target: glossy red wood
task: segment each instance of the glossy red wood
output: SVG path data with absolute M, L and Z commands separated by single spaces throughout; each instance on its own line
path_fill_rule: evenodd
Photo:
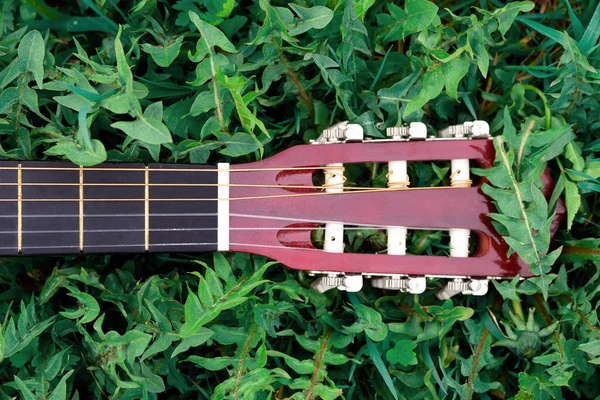
M 482 191 L 480 185 L 469 188 L 425 188 L 391 191 L 333 194 L 323 194 L 322 190 L 311 188 L 314 168 L 332 163 L 388 162 L 393 160 L 424 161 L 459 159 L 470 159 L 483 168 L 489 168 L 495 159 L 492 140 L 480 139 L 476 140 L 445 140 L 398 142 L 390 141 L 296 146 L 260 162 L 231 166 L 232 172 L 230 178 L 231 184 L 280 185 L 276 187 L 231 186 L 229 198 L 251 198 L 230 201 L 230 250 L 260 254 L 279 261 L 291 268 L 304 270 L 355 273 L 486 277 L 531 276 L 528 265 L 514 254 L 508 257 L 509 246 L 495 231 L 487 214 L 496 211 L 491 201 Z M 470 229 L 478 241 L 477 252 L 466 259 L 440 256 L 330 253 L 314 248 L 310 239 L 311 230 L 328 221 L 342 222 L 349 225 L 404 226 L 414 229 L 446 230 L 452 228 Z M 554 233 L 564 215 L 562 201 L 557 207 L 557 218 L 553 227 Z M 544 192 L 548 197 L 553 187 L 549 174 L 544 175 Z M 289 189 L 282 185 L 306 185 L 306 189 Z M 305 170 L 285 170 L 306 166 Z

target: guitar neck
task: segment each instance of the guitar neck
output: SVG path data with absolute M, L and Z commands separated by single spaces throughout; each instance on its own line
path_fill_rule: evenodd
M 216 166 L 200 165 L 147 164 L 104 164 L 89 168 L 61 162 L 5 162 L 0 162 L 0 255 L 14 255 L 102 253 L 182 252 L 218 250 L 218 175 Z

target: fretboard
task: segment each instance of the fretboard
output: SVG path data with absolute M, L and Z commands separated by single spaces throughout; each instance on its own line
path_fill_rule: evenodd
M 16 255 L 98 253 L 184 252 L 212 251 L 217 249 L 217 167 L 204 165 L 140 164 L 104 164 L 89 168 L 61 162 L 14 162 L 2 161 L 0 165 L 0 255 Z

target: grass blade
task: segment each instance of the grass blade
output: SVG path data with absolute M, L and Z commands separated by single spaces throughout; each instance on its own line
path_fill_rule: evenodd
M 534 21 L 525 18 L 521 17 L 517 17 L 517 20 L 522 23 L 537 31 L 543 35 L 556 42 L 564 46 L 563 34 L 557 30 L 544 25 Z
M 580 42 L 579 47 L 583 54 L 588 55 L 595 45 L 597 41 L 600 36 L 600 4 L 598 4 L 589 24 L 586 29 L 584 34 Z
M 398 400 L 398 396 L 390 375 L 383 361 L 379 352 L 372 341 L 367 337 L 366 338 L 368 351 L 370 357 L 384 381 L 387 387 L 394 398 L 394 399 Z
M 573 10 L 569 1 L 565 0 L 564 2 L 565 2 L 573 28 L 576 40 L 580 41 L 583 36 L 584 36 L 585 30 L 579 19 L 575 14 Z

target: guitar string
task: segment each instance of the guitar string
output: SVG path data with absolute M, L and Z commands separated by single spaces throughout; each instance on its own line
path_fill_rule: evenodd
M 269 216 L 256 214 L 230 213 L 230 217 L 252 218 L 259 219 L 278 220 L 295 222 L 323 224 L 328 223 L 342 223 L 346 225 L 352 225 L 368 227 L 383 227 L 383 225 L 371 225 L 362 223 L 347 221 L 318 220 L 316 219 L 303 219 L 295 217 L 287 217 Z M 149 217 L 188 217 L 214 217 L 219 215 L 216 213 L 184 213 L 180 214 L 168 213 L 150 213 Z M 138 217 L 142 218 L 146 215 L 141 213 L 133 214 L 117 214 L 84 214 L 84 218 L 92 218 L 97 217 L 106 218 L 117 217 L 121 218 L 132 217 Z M 61 215 L 51 214 L 36 214 L 32 215 L 23 215 L 23 218 L 79 218 L 79 214 L 65 214 Z M 0 218 L 16 218 L 18 215 L 0 215 Z
M 321 225 L 329 221 L 319 222 L 321 221 L 301 219 L 288 217 L 275 217 L 253 214 L 231 214 L 231 216 L 277 220 L 283 220 L 295 222 L 308 222 L 317 223 Z M 262 227 L 240 228 L 230 228 L 230 230 L 296 230 L 301 231 L 326 230 L 321 226 L 317 227 L 310 227 L 268 228 Z M 341 222 L 347 225 L 362 225 L 362 227 L 348 227 L 344 226 L 344 231 L 349 231 L 369 229 L 385 229 L 394 226 L 367 225 L 351 222 Z M 160 243 L 150 244 L 151 247 L 178 246 L 192 246 L 219 245 L 216 243 L 194 242 L 196 243 Z M 45 249 L 79 249 L 79 245 L 61 245 L 57 246 L 24 246 L 24 250 Z M 144 247 L 142 244 L 117 244 L 115 245 L 88 245 L 84 247 L 88 249 L 93 248 L 136 247 Z M 261 245 L 246 243 L 230 243 L 230 245 L 257 247 L 270 247 L 291 250 L 296 249 L 284 246 Z M 218 214 L 204 213 L 187 213 L 186 216 L 215 216 Z M 109 217 L 114 216 L 119 217 L 121 214 L 100 214 L 95 216 Z M 36 215 L 28 217 L 61 217 L 54 215 Z M 0 250 L 7 250 L 14 251 L 16 247 L 9 247 L 3 246 Z M 199 230 L 218 230 L 218 228 L 195 228 Z M 304 250 L 310 250 L 323 251 L 322 249 L 300 248 Z M 49 233 L 65 233 L 65 231 L 49 231 Z M 62 217 L 78 217 L 78 215 L 63 215 Z M 177 214 L 156 214 L 163 216 L 172 216 Z M 86 233 L 95 233 L 95 230 L 87 230 Z M 16 230 L 11 232 L 0 232 L 1 233 L 16 233 Z M 41 233 L 38 231 L 32 232 L 23 232 L 26 233 Z M 145 214 L 137 214 L 137 216 L 142 216 Z M 79 232 L 75 229 L 72 233 Z M 9 217 L 5 215 L 1 217 Z
M 230 231 L 244 231 L 248 230 L 255 231 L 259 230 L 268 231 L 305 231 L 324 230 L 327 228 L 320 226 L 316 227 L 249 227 L 229 228 Z M 148 232 L 185 232 L 208 231 L 217 231 L 219 228 L 157 228 L 155 229 L 149 229 Z M 118 233 L 141 232 L 145 232 L 145 229 L 84 229 L 83 233 Z M 29 231 L 25 230 L 20 233 L 24 234 L 53 234 L 78 233 L 81 231 L 77 229 L 75 230 L 33 230 Z M 344 228 L 345 231 L 355 231 L 369 229 L 387 229 L 387 226 L 371 226 L 367 227 L 354 227 Z M 0 231 L 0 234 L 15 234 L 19 232 L 12 230 L 10 231 Z
M 272 230 L 315 231 L 326 230 L 322 225 L 317 227 L 260 227 L 238 228 L 229 228 L 230 231 L 257 230 Z M 287 217 L 273 217 L 264 215 L 252 214 L 231 214 L 231 216 L 290 221 L 294 222 L 317 223 L 320 225 L 330 221 L 324 221 L 310 220 Z M 381 230 L 395 226 L 371 225 L 367 225 L 351 222 L 341 222 L 346 225 L 361 225 L 361 227 L 348 227 L 344 226 L 344 231 L 355 231 L 369 229 Z M 192 246 L 217 245 L 217 243 L 154 243 L 149 246 Z M 25 246 L 25 250 L 43 249 L 80 248 L 76 245 L 61 245 L 57 246 Z M 142 247 L 142 244 L 119 244 L 115 245 L 88 245 L 84 248 L 137 247 Z M 78 230 L 67 231 L 63 230 L 55 231 L 26 231 L 22 234 L 43 234 L 78 233 Z M 136 229 L 134 230 L 85 230 L 84 233 L 100 233 L 129 232 L 134 231 L 143 233 L 144 229 Z M 33 215 L 28 217 L 69 217 L 73 218 L 79 215 Z M 189 228 L 184 231 L 207 231 L 211 230 L 215 231 L 219 228 Z M 204 213 L 189 213 L 185 216 L 215 216 L 218 214 Z M 261 245 L 246 243 L 230 243 L 230 245 L 249 246 L 256 246 L 261 247 Z M 92 216 L 113 217 L 120 217 L 122 214 L 100 214 Z M 0 234 L 14 234 L 18 231 L 0 231 Z M 268 247 L 275 247 L 289 250 L 294 248 L 283 246 L 265 246 Z M 16 247 L 0 247 L 0 250 L 14 250 Z M 151 229 L 151 231 L 173 231 L 169 229 Z M 177 216 L 177 214 L 156 214 L 162 216 Z M 2 215 L 1 218 L 7 218 L 11 216 Z M 182 231 L 181 229 L 175 228 L 175 231 Z M 145 214 L 135 214 L 140 217 Z
M 447 186 L 439 187 L 412 187 L 390 188 L 358 188 L 360 190 L 339 192 L 323 192 L 301 193 L 278 195 L 247 196 L 243 197 L 217 198 L 164 198 L 150 199 L 147 201 L 154 202 L 177 201 L 187 202 L 194 201 L 224 201 L 268 199 L 275 198 L 286 198 L 325 195 L 343 195 L 359 193 L 384 192 L 406 191 L 427 190 L 437 190 L 452 189 L 450 190 L 466 189 L 466 188 Z M 146 199 L 130 198 L 95 198 L 77 199 L 56 198 L 32 199 L 22 198 L 21 202 L 114 202 L 142 202 Z M 17 199 L 0 199 L 0 202 L 17 202 Z
M 348 227 L 344 226 L 344 230 L 352 231 L 356 230 L 373 229 L 384 229 L 395 226 L 374 225 L 364 224 L 348 221 L 331 221 L 329 220 L 321 221 L 313 219 L 303 219 L 291 217 L 277 217 L 254 214 L 245 214 L 233 213 L 229 216 L 236 217 L 288 221 L 298 223 L 298 222 L 322 225 L 328 223 L 341 223 L 345 225 L 356 226 L 361 227 Z M 287 231 L 292 230 L 302 231 L 311 230 L 325 230 L 325 227 L 320 226 L 316 227 L 249 227 L 229 228 L 230 231 L 257 230 L 283 230 Z M 150 214 L 150 217 L 178 217 L 182 216 L 189 217 L 213 217 L 219 215 L 216 213 L 190 213 L 182 214 L 164 213 L 162 214 Z M 180 231 L 217 231 L 219 228 L 155 228 L 149 230 L 159 232 Z M 146 229 L 129 229 L 83 230 L 87 233 L 132 232 L 144 232 Z M 22 231 L 23 234 L 77 233 L 80 230 L 46 230 L 44 231 Z M 146 214 L 92 214 L 85 217 L 144 217 Z M 23 216 L 29 218 L 77 218 L 80 216 L 75 214 L 55 215 L 42 215 L 35 215 Z M 17 233 L 17 231 L 0 231 L 0 234 L 12 234 Z M 16 215 L 0 215 L 0 218 L 16 218 Z
M 148 172 L 251 172 L 274 171 L 316 170 L 325 169 L 336 169 L 343 170 L 344 167 L 311 166 L 299 167 L 277 167 L 255 168 L 237 168 L 232 168 L 227 169 L 209 168 L 148 168 Z M 19 170 L 26 171 L 69 171 L 78 172 L 80 167 L 75 165 L 72 167 L 25 167 L 27 166 L 4 167 L 0 166 L 0 171 L 15 171 Z M 122 171 L 142 172 L 146 171 L 146 168 L 106 167 L 108 168 L 94 167 L 84 167 L 84 172 L 89 171 L 106 171 L 110 172 L 117 171 L 124 172 Z M 169 165 L 177 165 L 175 164 L 166 164 Z
M 36 182 L 29 183 L 25 182 L 21 183 L 4 183 L 0 182 L 0 186 L 21 186 L 44 187 L 48 186 L 67 187 L 153 187 L 215 187 L 219 186 L 240 187 L 276 188 L 307 189 L 326 189 L 328 185 L 315 186 L 313 185 L 290 185 L 268 184 L 198 184 L 192 183 L 188 184 L 182 183 L 149 184 L 109 183 L 85 183 L 81 184 L 77 183 L 51 182 L 44 183 Z M 371 188 L 351 187 L 343 187 L 347 190 L 356 190 L 367 189 L 371 190 L 378 189 L 386 189 L 373 187 Z

